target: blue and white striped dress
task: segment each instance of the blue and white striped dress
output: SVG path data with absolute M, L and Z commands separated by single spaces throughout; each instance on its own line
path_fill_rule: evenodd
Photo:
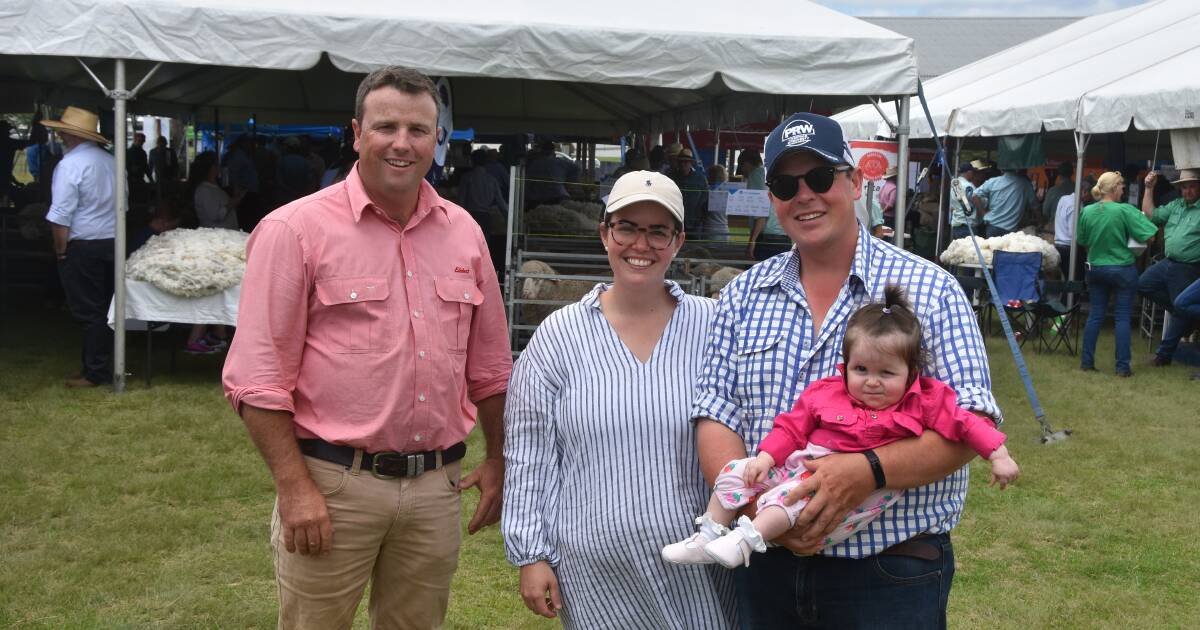
M 555 568 L 563 599 L 562 623 L 566 628 L 730 628 L 733 624 L 733 589 L 728 571 L 708 567 L 667 565 L 659 554 L 663 546 L 693 534 L 695 516 L 703 511 L 709 493 L 700 474 L 690 413 L 705 340 L 716 305 L 712 300 L 685 294 L 674 282 L 665 283 L 678 305 L 647 363 L 641 363 L 622 342 L 600 310 L 599 295 L 611 285 L 599 285 L 580 301 L 554 313 L 541 324 L 515 365 L 507 394 L 504 505 L 501 526 L 509 562 L 521 566 L 545 559 Z

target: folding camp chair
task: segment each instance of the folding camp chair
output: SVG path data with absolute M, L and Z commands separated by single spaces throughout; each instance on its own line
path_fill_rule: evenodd
M 955 278 L 959 283 L 972 307 L 973 312 L 981 328 L 984 326 L 983 315 L 989 303 L 990 298 L 988 297 L 986 280 L 981 276 L 972 276 L 956 274 Z
M 1036 318 L 1033 305 L 1041 298 L 1040 284 L 1041 254 L 1037 252 L 1017 252 L 995 251 L 992 256 L 996 290 L 1000 301 L 1004 306 L 1021 346 L 1030 338 Z M 1021 306 L 1009 306 L 1007 304 L 1021 302 Z M 989 311 L 987 328 L 990 328 L 990 309 Z
M 1032 333 L 1037 339 L 1035 350 L 1051 352 L 1061 347 L 1065 347 L 1070 355 L 1078 354 L 1079 316 L 1082 297 L 1086 290 L 1086 285 L 1080 281 L 1047 281 L 1042 288 L 1042 297 L 1031 306 L 1034 319 L 1032 326 Z M 1071 307 L 1066 305 L 1068 295 L 1072 296 Z

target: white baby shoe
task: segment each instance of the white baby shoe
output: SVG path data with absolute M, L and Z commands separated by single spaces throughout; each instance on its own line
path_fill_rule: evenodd
M 711 520 L 707 513 L 696 519 L 695 523 L 701 527 L 697 532 L 685 540 L 665 546 L 662 550 L 661 554 L 664 560 L 671 563 L 688 565 L 695 564 L 710 564 L 715 561 L 705 550 L 705 546 L 729 532 L 728 528 Z
M 704 552 L 717 563 L 729 569 L 749 565 L 751 553 L 755 551 L 760 552 L 766 551 L 766 544 L 762 537 L 755 529 L 751 520 L 747 516 L 742 516 L 738 519 L 736 528 L 704 546 Z

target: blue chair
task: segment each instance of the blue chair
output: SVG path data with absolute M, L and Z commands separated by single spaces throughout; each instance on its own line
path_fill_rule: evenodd
M 1017 252 L 995 251 L 993 255 L 993 266 L 994 280 L 1000 303 L 1005 305 L 1006 312 L 1022 346 L 1028 338 L 1037 320 L 1034 304 L 1040 301 L 1042 296 L 1040 279 L 1042 254 L 1035 252 Z M 1022 301 L 1022 307 L 1008 307 L 1007 303 L 1014 300 Z M 987 328 L 990 328 L 990 316 Z

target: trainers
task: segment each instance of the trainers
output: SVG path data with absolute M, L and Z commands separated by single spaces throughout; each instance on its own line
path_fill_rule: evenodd
M 662 550 L 661 555 L 664 560 L 671 563 L 684 565 L 699 564 L 711 564 L 716 561 L 705 551 L 705 546 L 714 541 L 702 532 L 697 532 L 685 540 L 665 546 Z
M 717 563 L 727 568 L 731 569 L 741 566 L 748 566 L 752 552 L 764 552 L 766 548 L 765 542 L 761 536 L 754 528 L 749 518 L 743 516 L 738 519 L 738 526 L 727 534 L 709 543 L 704 547 L 704 551 Z
M 199 341 L 187 343 L 185 346 L 184 352 L 190 354 L 211 354 L 217 352 L 217 350 Z
M 1162 367 L 1171 365 L 1172 359 L 1159 354 L 1155 354 L 1155 356 L 1150 360 L 1150 365 L 1154 367 Z
M 222 351 L 228 348 L 228 344 L 227 340 L 221 339 L 211 335 L 205 335 L 199 342 L 216 351 Z

